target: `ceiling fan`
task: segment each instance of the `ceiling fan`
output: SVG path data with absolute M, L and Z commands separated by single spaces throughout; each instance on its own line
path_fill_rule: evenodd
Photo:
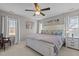
M 39 3 L 34 3 L 35 9 L 35 10 L 24 9 L 26 10 L 24 11 L 31 11 L 35 12 L 33 16 L 38 15 L 42 14 L 40 15 L 45 16 L 44 12 L 43 14 L 42 11 L 46 11 L 51 9 L 49 7 L 42 9 L 40 7 L 38 4 Z

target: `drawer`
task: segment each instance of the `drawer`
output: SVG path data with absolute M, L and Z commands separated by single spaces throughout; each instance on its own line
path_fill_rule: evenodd
M 66 44 L 68 48 L 69 47 L 79 49 L 79 43 L 78 42 L 70 41 L 65 42 L 68 43 Z
M 68 38 L 67 41 L 73 41 L 78 42 L 79 40 L 79 39 L 74 39 Z
M 79 44 L 78 40 L 77 42 L 75 41 L 67 41 L 67 44 L 73 44 L 78 45 Z
M 71 47 L 74 48 L 74 44 L 73 44 L 69 42 L 67 42 L 67 47 Z

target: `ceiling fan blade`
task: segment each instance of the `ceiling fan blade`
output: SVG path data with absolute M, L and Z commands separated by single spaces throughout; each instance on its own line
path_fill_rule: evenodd
M 45 16 L 45 14 L 41 12 L 39 13 L 44 16 Z
M 35 11 L 33 10 L 25 9 L 25 11 Z
M 49 6 L 48 8 L 41 9 L 41 11 L 43 11 L 50 10 Z

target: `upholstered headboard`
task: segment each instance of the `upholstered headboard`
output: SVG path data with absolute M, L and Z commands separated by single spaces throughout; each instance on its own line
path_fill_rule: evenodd
M 54 35 L 62 35 L 63 34 L 63 30 L 43 30 L 42 29 L 41 34 L 45 34 Z

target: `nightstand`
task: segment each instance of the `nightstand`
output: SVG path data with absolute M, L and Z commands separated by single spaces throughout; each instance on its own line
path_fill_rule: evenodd
M 66 40 L 66 47 L 74 48 L 75 49 L 79 49 L 79 38 L 77 38 L 67 37 Z

